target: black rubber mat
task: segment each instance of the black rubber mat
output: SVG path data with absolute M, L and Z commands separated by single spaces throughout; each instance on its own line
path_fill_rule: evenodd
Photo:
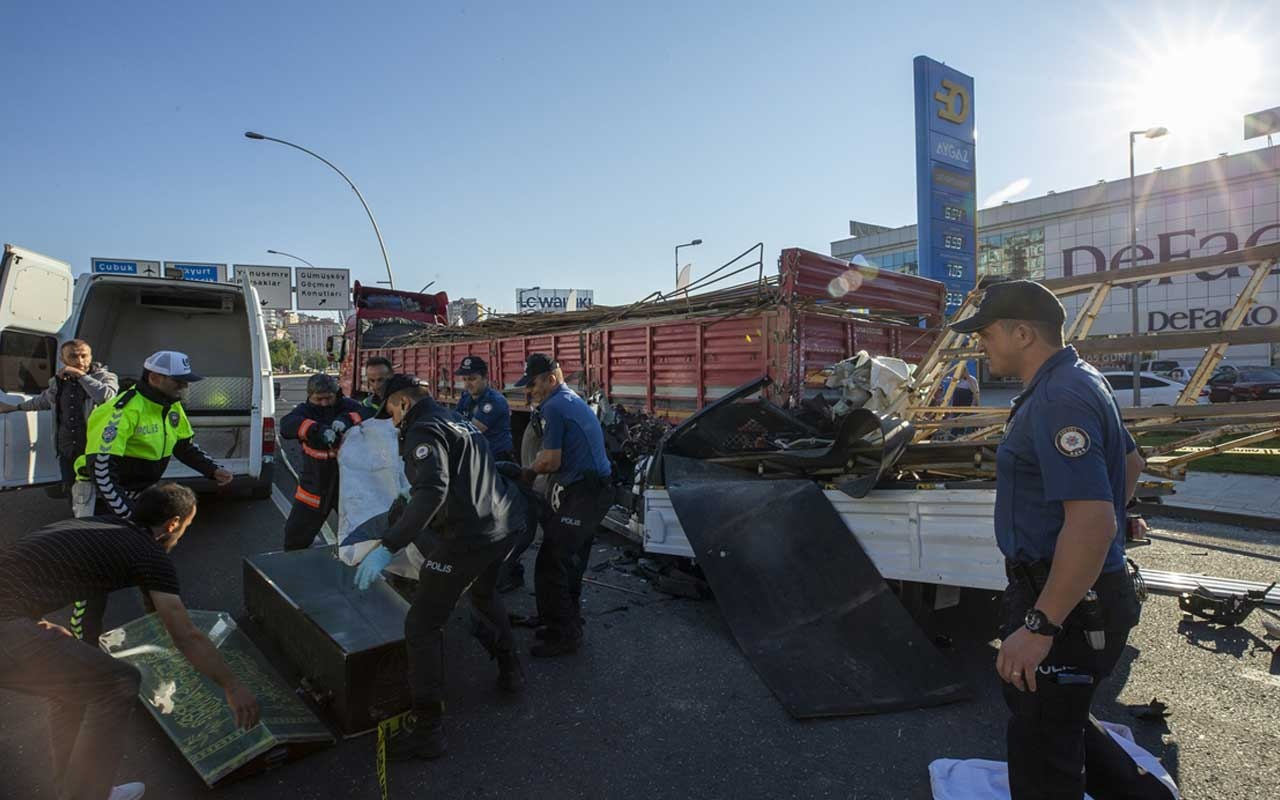
M 671 502 L 735 639 L 762 679 L 793 717 L 805 718 L 873 713 L 937 705 L 963 699 L 969 694 L 949 663 L 915 624 L 817 485 L 808 480 L 756 480 L 689 459 L 668 455 L 664 465 Z

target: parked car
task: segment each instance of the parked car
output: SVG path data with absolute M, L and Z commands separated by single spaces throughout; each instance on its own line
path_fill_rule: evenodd
M 1210 402 L 1230 402 L 1280 399 L 1280 368 L 1266 367 L 1245 367 L 1235 368 L 1230 367 L 1219 369 L 1209 381 Z
M 1140 367 L 1141 372 L 1150 372 L 1160 376 L 1178 378 L 1174 373 L 1179 371 L 1188 375 L 1195 366 L 1194 362 L 1171 359 L 1156 359 L 1141 362 Z
M 1186 384 L 1150 372 L 1141 372 L 1140 376 L 1141 398 L 1143 407 L 1175 405 Z M 1120 407 L 1133 407 L 1133 373 L 1128 371 L 1110 371 L 1102 373 L 1110 385 Z M 1196 402 L 1203 403 L 1207 401 L 1208 391 L 1202 389 Z

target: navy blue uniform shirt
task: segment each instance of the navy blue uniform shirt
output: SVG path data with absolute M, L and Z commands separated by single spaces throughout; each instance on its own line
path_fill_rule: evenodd
M 513 442 L 509 404 L 504 396 L 489 385 L 478 399 L 464 391 L 456 406 L 456 410 L 465 420 L 481 422 L 487 428 L 483 433 L 493 455 L 513 452 Z
M 1098 371 L 1080 359 L 1075 349 L 1069 345 L 1048 359 L 1040 368 L 1028 387 L 1014 400 L 1009 422 L 998 450 L 995 531 L 999 547 L 1006 557 L 1020 562 L 1051 561 L 1064 520 L 1064 500 L 1097 500 L 1111 502 L 1115 510 L 1117 528 L 1103 567 L 1104 574 L 1125 568 L 1123 541 L 1126 518 L 1125 464 L 1127 454 L 1137 446 L 1124 427 L 1109 385 Z
M 607 479 L 611 476 L 611 467 L 605 448 L 602 428 L 595 414 L 582 398 L 562 383 L 539 407 L 544 426 L 542 450 L 562 450 L 561 468 L 555 475 L 556 481 L 565 486 L 592 475 Z

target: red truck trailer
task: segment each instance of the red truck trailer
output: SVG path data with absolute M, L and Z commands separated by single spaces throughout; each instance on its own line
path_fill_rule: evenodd
M 333 342 L 332 355 L 340 360 L 343 390 L 358 397 L 362 366 L 371 356 L 386 356 L 400 372 L 412 373 L 431 383 L 440 402 L 456 402 L 462 386 L 452 373 L 464 355 L 479 355 L 489 363 L 492 386 L 505 393 L 517 418 L 531 411 L 523 390 L 513 388 L 529 353 L 547 352 L 561 364 L 568 384 L 585 397 L 599 391 L 612 403 L 676 422 L 736 387 L 767 374 L 774 378 L 770 400 L 787 406 L 822 388 L 826 368 L 861 351 L 915 361 L 925 355 L 942 321 L 946 290 L 940 282 L 850 263 L 794 247 L 779 254 L 777 274 L 726 289 L 632 305 L 544 315 L 503 316 L 460 328 L 440 325 L 445 295 L 421 295 L 355 286 L 357 312 L 350 317 L 341 343 Z M 512 419 L 518 433 L 525 419 Z M 417 310 L 404 307 L 414 297 Z

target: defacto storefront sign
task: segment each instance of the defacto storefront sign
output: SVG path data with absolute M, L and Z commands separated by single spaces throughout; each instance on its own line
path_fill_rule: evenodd
M 924 56 L 914 58 L 917 180 L 919 275 L 943 282 L 947 288 L 947 313 L 953 312 L 976 283 L 976 178 L 973 91 L 973 78 Z
M 518 313 L 538 313 L 572 311 L 588 309 L 593 306 L 593 290 L 573 289 L 546 289 L 538 287 L 516 290 L 516 304 Z

